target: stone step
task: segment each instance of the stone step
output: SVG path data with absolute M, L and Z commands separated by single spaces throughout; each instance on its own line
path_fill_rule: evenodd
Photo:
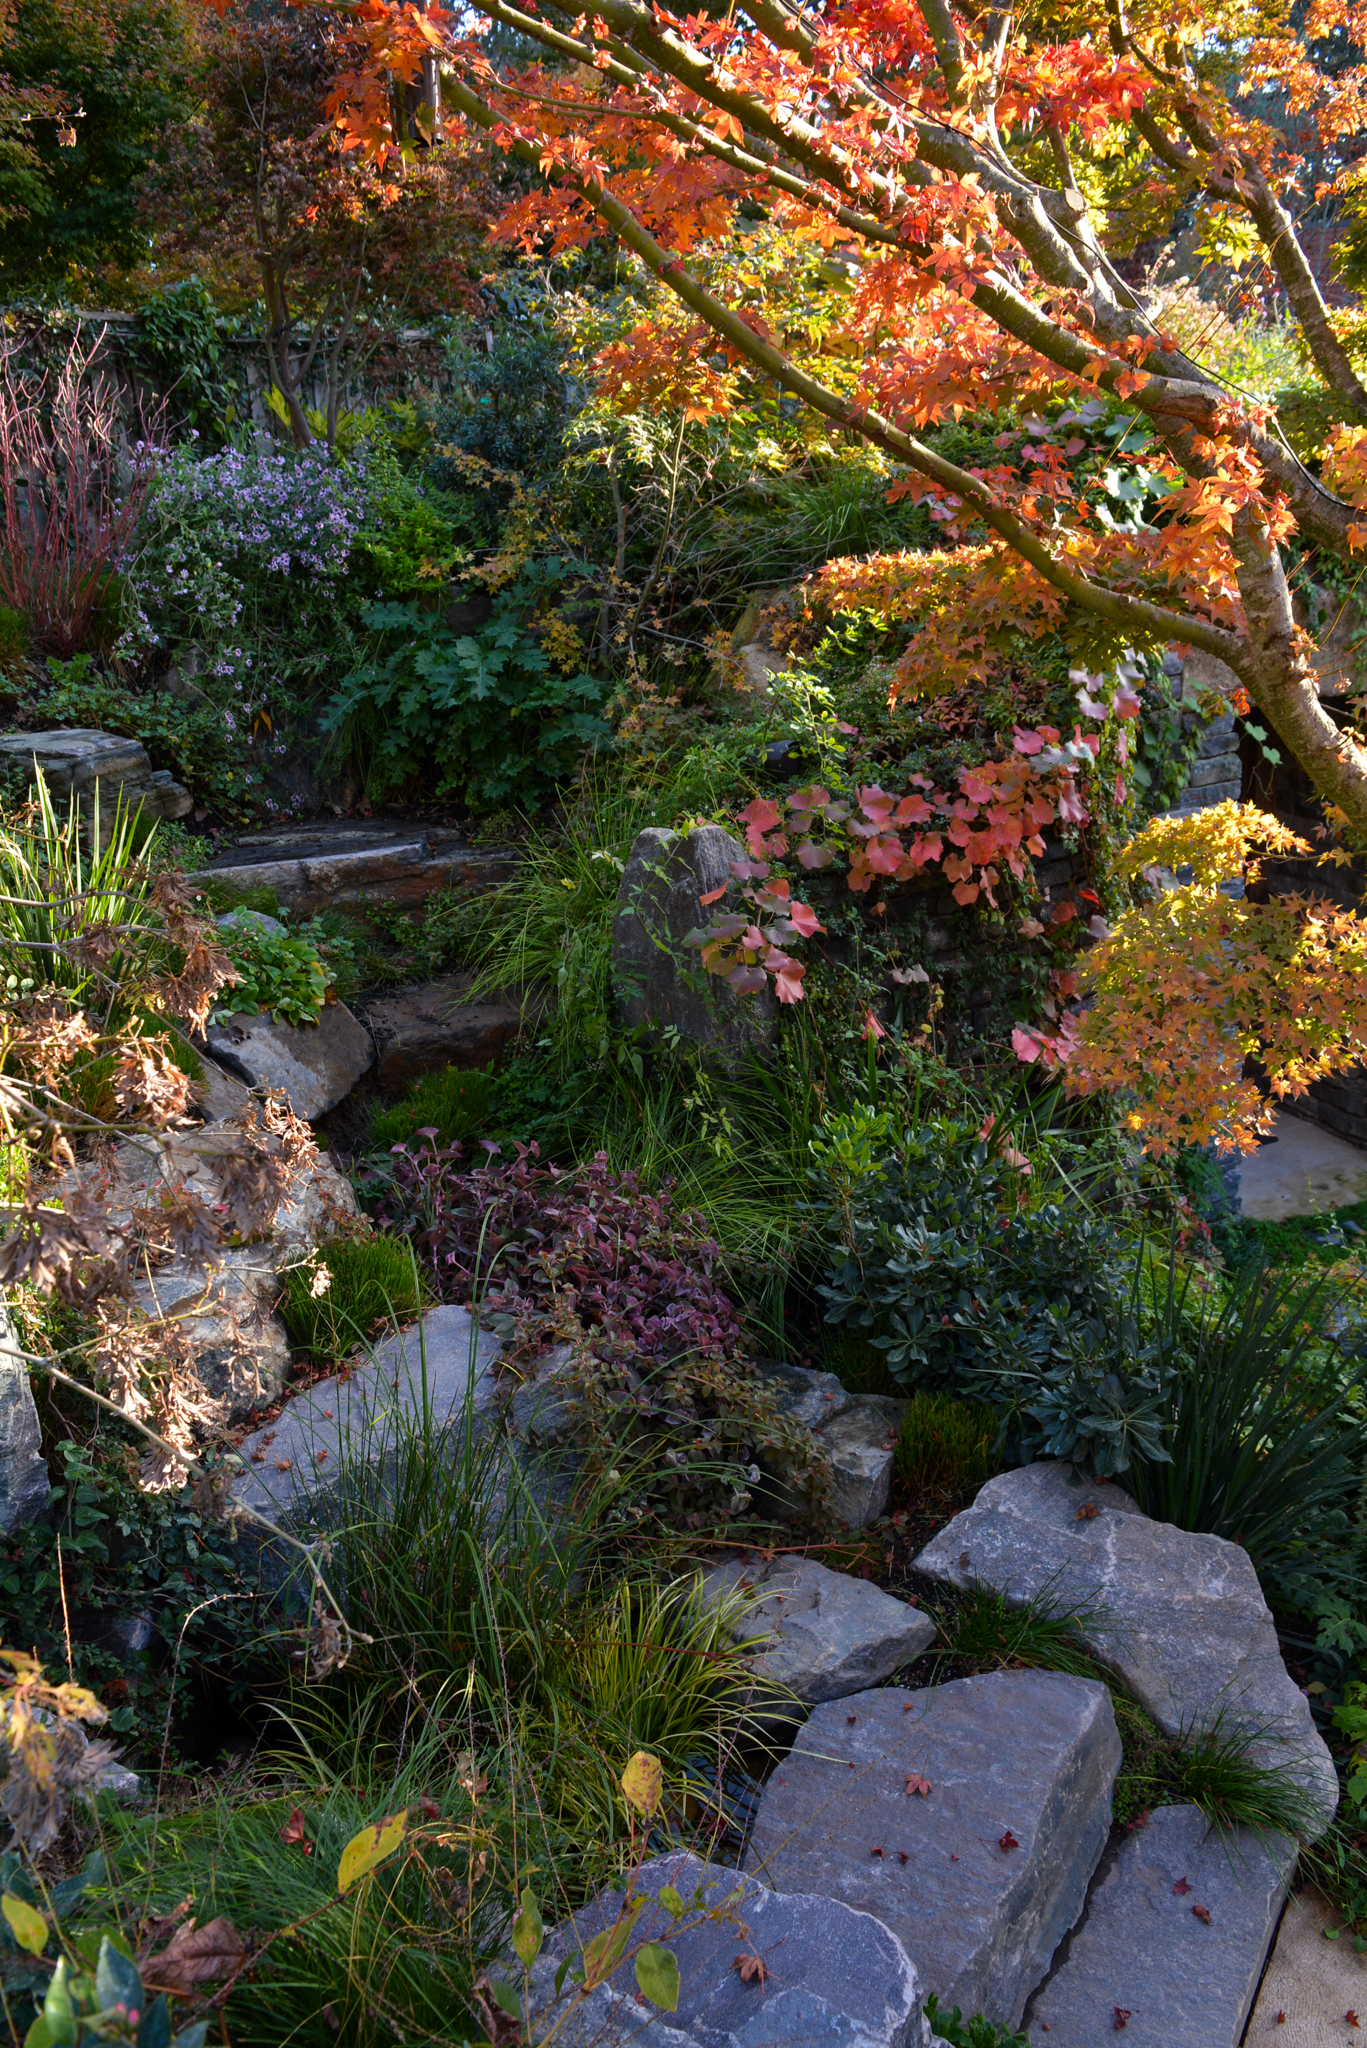
M 1170 1737 L 1224 1725 L 1254 1734 L 1258 1760 L 1296 1773 L 1326 1826 L 1338 1801 L 1337 1777 L 1331 1757 L 1313 1722 L 1309 1702 L 1284 1667 L 1272 1618 L 1246 1551 L 1218 1536 L 1184 1531 L 1148 1518 L 1118 1485 L 1074 1481 L 1074 1468 L 1061 1461 L 1044 1461 L 996 1476 L 917 1558 L 917 1569 L 958 1588 L 985 1585 L 1021 1603 L 1038 1598 L 1079 1613 L 1078 1634 Z
M 704 1599 L 713 1604 L 735 1591 L 754 1589 L 757 1603 L 745 1615 L 740 1634 L 759 1643 L 748 1661 L 757 1678 L 783 1685 L 808 1705 L 841 1698 L 877 1685 L 929 1648 L 936 1635 L 934 1623 L 922 1611 L 888 1595 L 870 1582 L 827 1568 L 811 1559 L 780 1555 L 747 1555 L 716 1568 L 704 1579 Z
M 375 1042 L 377 1083 L 386 1095 L 399 1095 L 427 1074 L 449 1067 L 474 1068 L 496 1064 L 516 1037 L 522 1025 L 522 1007 L 507 1000 L 467 1001 L 470 975 L 455 974 L 393 994 L 380 995 L 362 1005 L 361 1013 Z
M 522 856 L 517 848 L 475 848 L 451 835 L 411 830 L 406 834 L 387 834 L 380 838 L 330 834 L 317 830 L 296 835 L 281 833 L 239 843 L 204 872 L 234 890 L 272 889 L 280 903 L 299 915 L 310 916 L 328 908 L 361 909 L 377 901 L 403 909 L 419 908 L 432 894 L 448 889 L 485 890 L 497 887 L 515 875 Z
M 575 2004 L 575 1987 L 567 1981 L 556 1998 L 553 1978 L 564 1957 L 580 1958 L 588 1941 L 618 1924 L 622 1895 L 606 1891 L 549 1933 L 531 1977 L 529 2037 L 539 2041 L 553 2036 L 558 2048 L 740 2048 L 932 2048 L 922 1982 L 901 1941 L 876 1918 L 824 1896 L 778 1895 L 756 1880 L 681 1852 L 653 1859 L 639 1870 L 633 1891 L 648 1901 L 633 1930 L 627 1955 L 603 1985 Z M 666 2012 L 642 1996 L 635 1980 L 633 1954 L 646 1941 L 665 1945 L 676 1955 L 680 1986 L 677 2010 Z M 655 1902 L 666 1884 L 697 1909 L 679 1920 Z M 520 1995 L 520 1971 L 511 1966 L 500 1973 Z M 738 1965 L 749 1956 L 762 1966 L 744 1973 Z
M 1051 1673 L 1014 1671 L 979 1675 L 918 1692 L 886 1687 L 815 1707 L 787 1760 L 775 1767 L 760 1802 L 744 1867 L 784 1893 L 817 1893 L 877 1917 L 897 1935 L 940 2005 L 1015 2026 L 1063 1937 L 1077 1919 L 1110 1830 L 1112 1789 L 1122 1753 L 1109 1694 L 1100 1683 Z
M 1194 1805 L 1157 1809 L 1146 1824 L 1108 1851 L 1092 1887 L 1084 1917 L 1062 1946 L 1050 1974 L 1029 2003 L 1024 2030 L 1033 2048 L 1107 2048 L 1122 2031 L 1128 2048 L 1239 2048 L 1296 1858 L 1296 1847 L 1278 1836 L 1264 1842 L 1245 1829 L 1223 1840 Z
M 120 797 L 127 811 L 139 811 L 144 822 L 180 819 L 192 810 L 192 795 L 165 770 L 154 770 L 146 750 L 139 741 L 88 729 L 56 729 L 0 737 L 0 755 L 31 771 L 35 760 L 50 791 L 61 807 L 74 795 L 83 814 L 89 818 L 96 795 L 100 805 L 102 841 L 107 837 Z

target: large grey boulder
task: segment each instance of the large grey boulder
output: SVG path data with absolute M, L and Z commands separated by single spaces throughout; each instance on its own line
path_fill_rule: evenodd
M 387 1337 L 373 1348 L 369 1362 L 345 1375 L 321 1380 L 286 1403 L 278 1419 L 244 1438 L 238 1449 L 245 1470 L 234 1486 L 234 1499 L 269 1518 L 296 1526 L 328 1521 L 344 1465 L 350 1457 L 378 1465 L 393 1458 L 407 1431 L 426 1425 L 438 1432 L 461 1421 L 468 1396 L 477 1417 L 495 1406 L 498 1339 L 475 1323 L 465 1309 L 445 1304 L 429 1311 L 410 1329 Z
M 731 864 L 744 858 L 744 848 L 720 826 L 706 823 L 684 837 L 664 828 L 649 828 L 636 837 L 620 882 L 612 940 L 612 983 L 622 1017 L 626 1025 L 673 1029 L 685 1038 L 733 1058 L 773 1043 L 777 1003 L 770 989 L 755 995 L 736 995 L 721 978 L 706 972 L 698 948 L 686 942 L 722 911 L 746 909 L 733 887 Z M 720 889 L 732 890 L 731 900 L 704 907 L 702 897 Z
M 618 1892 L 604 1892 L 550 1934 L 531 1976 L 529 2039 L 544 2040 L 555 2026 L 558 2048 L 723 2048 L 931 2048 L 918 1971 L 902 1943 L 879 1919 L 823 1896 L 781 1895 L 729 1868 L 713 1868 L 682 1852 L 648 1861 L 637 1874 L 634 1891 L 648 1901 L 632 1932 L 631 1943 L 658 1942 L 675 1952 L 681 1990 L 677 2010 L 668 2013 L 642 1997 L 627 1959 L 566 2018 L 575 1989 L 567 1983 L 556 1999 L 553 1978 L 560 1962 L 617 1922 L 622 1901 Z M 726 1916 L 690 1927 L 655 1903 L 666 1884 L 703 1908 L 725 1908 Z M 737 1964 L 753 1955 L 764 1967 L 744 1976 Z
M 850 1529 L 864 1528 L 886 1512 L 894 1473 L 896 1445 L 908 1403 L 898 1398 L 850 1393 L 834 1375 L 787 1363 L 763 1362 L 758 1369 L 781 1414 L 812 1432 L 819 1452 L 829 1467 L 832 1503 L 837 1519 Z M 789 1518 L 804 1511 L 788 1485 L 791 1475 L 787 1466 L 766 1460 L 773 1511 Z
M 30 1385 L 28 1366 L 19 1347 L 9 1310 L 0 1298 L 0 1534 L 9 1535 L 46 1512 L 49 1496 L 49 1476 L 41 1451 L 41 1428 Z
M 874 1686 L 927 1649 L 935 1638 L 935 1624 L 921 1611 L 891 1597 L 870 1582 L 829 1569 L 809 1559 L 753 1556 L 730 1561 L 705 1575 L 701 1597 L 712 1606 L 734 1592 L 753 1589 L 757 1599 L 744 1618 L 741 1634 L 746 1640 L 765 1639 L 747 1658 L 755 1677 L 782 1685 L 807 1704 L 837 1699 Z
M 1154 1811 L 1147 1824 L 1109 1850 L 1092 1890 L 1084 1917 L 1062 1949 L 1048 1978 L 1029 2002 L 1026 2035 L 1041 2048 L 1099 2048 L 1121 2031 L 1132 2048 L 1239 2048 L 1296 1859 L 1295 1846 L 1278 1837 L 1262 1840 L 1245 1829 L 1224 1841 L 1195 1806 L 1179 1805 Z
M 817 1707 L 765 1788 L 744 1865 L 783 1892 L 818 1893 L 876 1917 L 896 1933 L 939 2003 L 1015 2026 L 1059 1943 L 1078 1916 L 1110 1829 L 1112 1788 L 1122 1754 L 1109 1694 L 1100 1683 L 1050 1673 L 1013 1671 L 967 1678 L 926 1690 L 880 1689 Z
M 1259 1760 L 1295 1771 L 1327 1824 L 1337 1804 L 1337 1779 L 1332 1760 L 1313 1723 L 1308 1700 L 1286 1672 L 1271 1617 L 1250 1558 L 1239 1546 L 1212 1535 L 1188 1532 L 1149 1519 L 1117 1484 L 1074 1483 L 1074 1468 L 1061 1461 L 1045 1461 L 997 1476 L 934 1538 L 917 1560 L 918 1569 L 956 1587 L 984 1584 L 1019 1602 L 1043 1598 L 1079 1613 L 1077 1632 L 1170 1737 L 1208 1729 L 1217 1721 L 1254 1735 Z
M 313 1247 L 355 1221 L 355 1191 L 322 1153 L 294 1168 L 268 1229 L 251 1242 L 218 1246 L 199 1257 L 158 1258 L 153 1250 L 135 1260 L 131 1283 L 132 1305 L 150 1317 L 171 1319 L 186 1343 L 202 1393 L 198 1420 L 208 1427 L 237 1423 L 282 1390 L 293 1368 L 289 1338 L 278 1312 L 287 1269 L 306 1260 Z M 190 1192 L 211 1207 L 221 1198 L 214 1159 L 239 1151 L 243 1133 L 229 1122 L 215 1121 L 204 1129 L 154 1143 L 120 1142 L 97 1174 L 69 1175 L 65 1187 L 80 1182 L 103 1202 L 111 1225 L 156 1244 L 156 1211 L 163 1200 Z
M 374 1062 L 374 1048 L 367 1030 L 343 1003 L 327 1004 L 315 1024 L 299 1027 L 276 1021 L 268 1011 L 228 1015 L 209 1025 L 206 1036 L 212 1058 L 252 1088 L 285 1091 L 298 1117 L 310 1121 L 342 1101 Z

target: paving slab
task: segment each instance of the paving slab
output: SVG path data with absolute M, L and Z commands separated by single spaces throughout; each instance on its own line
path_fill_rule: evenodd
M 747 1658 L 755 1677 L 784 1686 L 806 1704 L 839 1699 L 875 1686 L 930 1647 L 937 1630 L 924 1612 L 890 1596 L 868 1581 L 826 1568 L 811 1559 L 777 1556 L 769 1559 L 753 1556 L 732 1560 L 705 1575 L 701 1596 L 709 1605 L 736 1591 L 753 1590 L 757 1601 L 746 1613 L 740 1633 L 745 1639 L 764 1638 L 766 1643 Z
M 1122 1754 L 1109 1692 L 1098 1682 L 1051 1673 L 1012 1671 L 975 1676 L 928 1689 L 881 1688 L 815 1707 L 787 1759 L 775 1768 L 762 1795 L 744 1867 L 786 1893 L 820 1893 L 880 1919 L 899 1937 L 940 2004 L 1014 2026 L 1082 1905 L 1110 1830 L 1112 1789 Z
M 1256 1734 L 1261 1760 L 1296 1771 L 1326 1826 L 1337 1804 L 1337 1779 L 1332 1760 L 1314 1725 L 1308 1699 L 1285 1670 L 1273 1622 L 1251 1561 L 1243 1548 L 1212 1535 L 1184 1531 L 1146 1517 L 1119 1485 L 1081 1481 L 1067 1462 L 1042 1461 L 989 1480 L 971 1507 L 953 1518 L 916 1560 L 918 1570 L 960 1588 L 984 1584 L 1019 1602 L 1041 1598 L 1079 1613 L 1077 1632 L 1170 1737 L 1207 1729 L 1218 1720 Z
M 823 1896 L 781 1895 L 732 1869 L 711 1867 L 679 1852 L 652 1860 L 639 1871 L 634 1891 L 648 1901 L 632 1933 L 632 1945 L 649 1940 L 670 1947 L 678 1960 L 680 1992 L 677 2010 L 668 2014 L 642 1997 L 635 1982 L 633 1961 L 627 1960 L 565 2019 L 573 1986 L 556 2002 L 552 1981 L 560 1961 L 617 1923 L 623 1896 L 607 1891 L 550 1933 L 532 1978 L 533 2039 L 543 2040 L 554 2027 L 557 2048 L 741 2048 L 930 2048 L 932 2037 L 923 2012 L 923 1990 L 915 1965 L 896 1936 L 876 1918 Z M 672 1885 L 684 1902 L 726 1908 L 727 1917 L 689 1927 L 655 1903 L 664 1885 Z M 736 1963 L 757 1956 L 764 1969 L 743 1977 Z
M 1240 1189 L 1243 1214 L 1250 1219 L 1273 1221 L 1314 1214 L 1367 1199 L 1367 1152 L 1304 1119 L 1281 1111 L 1272 1116 L 1272 1133 L 1278 1142 L 1264 1145 L 1240 1163 Z
M 1239 2048 L 1296 1856 L 1295 1846 L 1276 1836 L 1264 1844 L 1247 1829 L 1223 1840 L 1194 1805 L 1163 1808 L 1109 1852 L 1092 1887 L 1084 1917 L 1063 1945 L 1049 1976 L 1029 2003 L 1024 2032 L 1034 2048 L 1110 2048 L 1121 2031 L 1127 2048 Z
M 1288 1899 L 1244 2039 L 1247 2048 L 1328 2048 L 1328 2044 L 1351 2041 L 1356 2031 L 1347 2017 L 1351 2013 L 1367 2029 L 1367 1955 L 1355 1952 L 1350 1933 L 1329 1941 L 1325 1931 L 1338 1932 L 1342 1919 L 1327 1899 L 1311 1888 Z

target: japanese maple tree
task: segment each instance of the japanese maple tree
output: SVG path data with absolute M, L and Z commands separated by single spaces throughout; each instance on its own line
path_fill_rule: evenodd
M 603 372 L 629 398 L 718 411 L 734 401 L 738 371 L 769 378 L 845 433 L 864 437 L 901 467 L 894 489 L 929 501 L 952 548 L 881 569 L 903 579 L 920 624 L 892 687 L 916 692 L 988 659 L 995 620 L 1082 623 L 1100 669 L 1127 647 L 1196 649 L 1224 664 L 1230 700 L 1257 708 L 1357 844 L 1367 840 L 1367 748 L 1319 696 L 1313 639 L 1296 618 L 1289 566 L 1296 560 L 1342 587 L 1367 541 L 1367 391 L 1297 228 L 1308 207 L 1349 193 L 1367 128 L 1366 9 L 1356 0 L 1072 0 L 1013 13 L 957 7 L 949 0 L 764 0 L 688 15 L 642 0 L 604 0 L 582 16 L 501 0 L 445 15 L 396 0 L 364 0 L 369 51 L 331 100 L 357 148 L 379 162 L 401 156 L 391 89 L 440 48 L 446 108 L 537 174 L 499 230 L 541 251 L 585 242 L 608 229 L 673 296 L 604 357 Z M 849 879 L 913 872 L 933 837 L 965 902 L 1079 801 L 1060 733 L 1018 735 L 1017 757 L 961 791 L 861 792 L 848 822 L 818 790 L 798 820 L 750 816 L 752 909 L 713 936 L 709 964 L 741 981 L 766 965 L 789 1000 L 801 992 L 782 944 L 803 930 L 768 856 L 826 845 L 812 820 L 863 841 Z M 1319 388 L 1327 441 L 1312 461 L 1295 452 L 1267 394 L 1237 389 L 1165 330 L 1129 259 L 1138 240 L 1163 241 L 1193 208 L 1243 246 L 1251 298 L 1291 320 Z M 839 259 L 847 279 L 839 324 L 797 336 L 767 319 L 743 253 L 756 224 Z M 1359 949 L 1331 919 L 1296 956 L 1299 997 L 1338 953 L 1330 1028 L 1314 1032 L 1313 1070 L 1359 1057 Z M 1243 1095 L 1165 1080 L 1152 1099 L 1168 1135 L 1239 1124 Z M 1137 421 L 1127 515 L 1116 517 L 1104 476 L 1082 461 L 1091 427 L 1123 416 Z M 920 436 L 963 413 L 1004 415 L 998 462 L 963 468 Z M 1219 912 L 1204 911 L 1202 974 L 1189 974 L 1164 1011 L 1165 1059 L 1215 968 L 1234 970 Z M 1268 1038 L 1244 1007 L 1209 1035 L 1225 1083 Z M 1077 1085 L 1116 1085 L 1115 1061 L 1079 1064 Z M 1293 1090 L 1305 1081 L 1293 1058 L 1276 1073 Z M 1036 769 L 1047 752 L 1056 787 L 1042 790 Z

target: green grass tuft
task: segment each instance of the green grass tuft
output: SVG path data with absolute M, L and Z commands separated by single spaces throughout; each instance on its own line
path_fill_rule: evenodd
M 895 1468 L 900 1481 L 918 1495 L 926 1493 L 961 1494 L 973 1492 L 1001 1468 L 997 1452 L 998 1416 L 986 1405 L 956 1400 L 945 1394 L 922 1392 L 914 1395 L 904 1419 L 895 1453 Z
M 378 1236 L 354 1239 L 337 1239 L 320 1247 L 320 1267 L 330 1275 L 330 1284 L 319 1295 L 312 1292 L 316 1268 L 302 1265 L 288 1272 L 281 1314 L 294 1348 L 314 1362 L 338 1362 L 394 1320 L 415 1315 L 422 1305 L 421 1287 L 408 1245 L 392 1239 Z
M 448 1067 L 421 1080 L 405 1100 L 377 1112 L 372 1121 L 369 1136 L 370 1147 L 378 1151 L 411 1141 L 420 1129 L 436 1129 L 440 1146 L 468 1142 L 489 1125 L 498 1084 L 492 1070 L 473 1070 Z

